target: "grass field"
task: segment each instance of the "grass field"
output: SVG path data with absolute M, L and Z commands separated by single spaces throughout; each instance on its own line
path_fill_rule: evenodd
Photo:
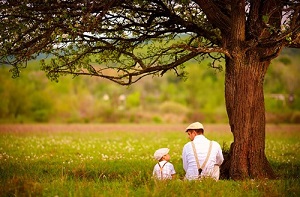
M 0 196 L 7 196 L 124 196 L 253 196 L 300 196 L 300 158 L 299 154 L 300 146 L 300 125 L 267 125 L 266 154 L 278 177 L 276 180 L 247 180 L 243 181 L 223 180 L 216 182 L 207 179 L 201 182 L 183 181 L 184 172 L 182 166 L 181 155 L 182 147 L 188 140 L 184 131 L 185 125 L 80 125 L 73 124 L 69 125 L 0 125 Z M 161 182 L 152 179 L 151 174 L 156 161 L 152 157 L 155 150 L 162 147 L 170 148 L 171 161 L 174 165 L 177 175 L 175 180 Z M 233 140 L 227 125 L 206 125 L 206 137 L 219 142 L 221 146 L 228 147 Z

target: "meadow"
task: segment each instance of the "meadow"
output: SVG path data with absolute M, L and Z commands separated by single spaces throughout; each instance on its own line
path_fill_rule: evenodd
M 159 125 L 99 125 L 49 125 L 0 125 L 0 196 L 50 196 L 54 197 L 65 196 L 194 196 L 300 196 L 300 158 L 299 154 L 300 146 L 300 125 L 273 125 L 267 127 L 266 138 L 266 154 L 278 178 L 274 180 L 246 180 L 242 181 L 222 180 L 216 182 L 211 180 L 195 181 L 187 181 L 183 180 L 184 173 L 181 161 L 181 153 L 183 145 L 188 141 L 187 136 L 184 132 L 185 125 L 173 125 L 169 126 Z M 177 175 L 175 180 L 167 181 L 157 181 L 152 178 L 152 171 L 156 161 L 152 158 L 155 150 L 162 147 L 170 148 L 171 161 L 174 165 Z M 226 150 L 232 141 L 232 136 L 227 126 L 207 125 L 205 136 L 216 141 Z

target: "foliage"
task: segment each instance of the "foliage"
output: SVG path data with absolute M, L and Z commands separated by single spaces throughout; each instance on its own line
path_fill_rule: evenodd
M 215 182 L 211 180 L 205 180 L 199 183 L 183 181 L 184 172 L 182 166 L 181 155 L 182 147 L 187 141 L 185 134 L 177 131 L 154 131 L 150 132 L 136 131 L 126 131 L 126 124 L 121 131 L 83 132 L 70 131 L 50 132 L 2 132 L 0 139 L 0 193 L 4 196 L 121 196 L 170 196 L 217 196 L 269 196 L 271 191 L 272 196 L 296 196 L 300 195 L 299 184 L 299 173 L 300 159 L 297 152 L 300 148 L 298 131 L 289 130 L 283 131 L 275 130 L 268 132 L 266 141 L 267 155 L 278 176 L 277 180 L 258 180 L 250 179 L 242 181 L 222 180 Z M 152 157 L 155 150 L 162 147 L 170 148 L 171 161 L 174 165 L 177 175 L 175 180 L 163 182 L 153 180 L 151 174 L 156 161 Z M 208 138 L 216 140 L 220 143 L 230 144 L 233 140 L 230 133 L 211 131 L 206 134 Z
M 21 77 L 15 79 L 11 79 L 8 74 L 8 68 L 2 67 L 3 82 L 0 86 L 4 90 L 1 94 L 2 98 L 9 99 L 7 93 L 14 95 L 17 98 L 23 97 L 22 102 L 30 103 L 33 106 L 26 110 L 19 112 L 19 119 L 8 115 L 1 117 L 2 122 L 20 122 L 37 121 L 40 117 L 39 121 L 52 122 L 147 122 L 151 121 L 158 122 L 155 119 L 159 117 L 159 122 L 185 121 L 190 109 L 195 108 L 199 109 L 206 105 L 211 106 L 208 110 L 214 111 L 215 107 L 224 109 L 224 103 L 220 102 L 210 104 L 210 100 L 202 96 L 203 92 L 198 95 L 193 104 L 189 102 L 192 92 L 195 92 L 191 80 L 198 79 L 197 75 L 189 77 L 185 82 L 172 74 L 167 74 L 167 78 L 148 78 L 144 79 L 138 84 L 126 88 L 111 84 L 104 80 L 96 78 L 73 78 L 68 76 L 62 77 L 60 83 L 54 83 L 46 80 L 42 73 L 38 71 L 32 70 L 30 66 Z M 203 71 L 197 66 L 192 64 L 188 66 L 187 72 L 195 72 L 201 75 Z M 212 81 L 207 83 L 199 87 L 204 91 L 214 84 L 222 84 L 221 80 Z M 13 109 L 4 102 L 0 104 L 3 113 L 6 108 L 8 114 L 13 114 Z M 5 88 L 5 83 L 18 87 L 20 91 L 16 91 L 12 88 Z M 215 97 L 222 98 L 222 89 L 214 92 Z M 211 73 L 211 78 L 218 74 L 222 79 L 222 73 Z M 47 120 L 37 114 L 42 113 L 47 114 Z M 38 95 L 35 97 L 21 96 L 24 95 L 34 95 Z M 125 96 L 124 100 L 120 100 L 121 95 Z M 36 101 L 42 97 L 45 101 Z M 28 64 L 34 66 L 35 61 Z M 182 116 L 178 119 L 174 116 Z M 226 117 L 224 111 L 222 116 Z M 20 82 L 17 85 L 14 81 Z M 23 103 L 22 107 L 27 106 Z M 143 113 L 139 112 L 142 108 Z M 206 111 L 201 112 L 205 115 Z M 25 88 L 32 87 L 28 90 Z M 27 116 L 27 120 L 23 118 Z
M 140 106 L 141 102 L 140 100 L 141 98 L 140 99 L 141 96 L 139 91 L 135 91 L 137 92 L 134 92 L 129 95 L 128 96 L 126 100 L 127 100 L 126 105 L 126 106 L 130 108 L 131 107 L 136 107 Z
M 62 77 L 59 83 L 50 82 L 37 68 L 38 61 L 33 61 L 28 64 L 29 68 L 18 79 L 13 79 L 9 76 L 8 67 L 2 65 L 0 75 L 0 95 L 1 99 L 0 108 L 0 122 L 161 122 L 187 122 L 200 119 L 206 122 L 227 122 L 227 118 L 223 96 L 224 73 L 211 68 L 203 69 L 207 64 L 198 65 L 193 63 L 187 64 L 186 71 L 187 79 L 181 79 L 170 73 L 163 77 L 146 78 L 129 87 L 121 87 L 98 78 Z M 285 53 L 274 60 L 265 80 L 265 91 L 267 122 L 285 123 L 299 123 L 299 103 L 300 91 L 297 75 L 299 67 L 299 51 L 291 53 Z M 126 96 L 122 104 L 118 98 L 122 95 Z M 283 95 L 285 100 L 279 100 L 275 95 Z M 287 97 L 292 94 L 294 99 L 291 103 Z M 287 59 L 288 64 L 282 64 L 282 59 Z M 290 91 L 292 86 L 294 91 Z
M 299 112 L 300 108 L 299 98 L 300 94 L 300 89 L 299 85 L 300 83 L 299 78 L 296 74 L 300 72 L 300 68 L 298 62 L 300 61 L 299 50 L 285 50 L 283 54 L 273 61 L 272 65 L 269 70 L 266 76 L 264 85 L 265 93 L 265 101 L 267 116 L 269 122 L 278 122 L 281 120 L 287 122 L 297 122 L 297 113 Z
M 149 2 L 145 1 L 127 1 L 107 0 L 82 2 L 72 1 L 37 1 L 1 1 L 0 18 L 1 16 L 0 29 L 2 33 L 0 39 L 0 45 L 2 49 L 0 55 L 0 62 L 13 65 L 12 73 L 14 77 L 19 76 L 20 69 L 25 68 L 29 60 L 36 59 L 43 53 L 45 57 L 52 56 L 51 61 L 41 60 L 41 67 L 50 79 L 57 80 L 60 75 L 70 74 L 75 76 L 80 75 L 88 75 L 102 77 L 121 84 L 126 85 L 133 83 L 148 75 L 162 75 L 169 71 L 173 71 L 178 76 L 184 76 L 183 63 L 196 59 L 200 63 L 209 57 L 213 58 L 211 66 L 219 68 L 218 61 L 224 57 L 233 58 L 233 40 L 242 35 L 244 48 L 253 50 L 254 46 L 261 51 L 261 59 L 266 60 L 275 58 L 282 47 L 299 47 L 299 17 L 298 4 L 293 1 L 271 1 L 267 4 L 260 2 L 243 1 L 239 4 L 227 1 L 171 1 L 161 0 Z M 234 15 L 247 19 L 245 34 L 233 35 L 240 19 Z M 225 44 L 227 39 L 232 39 L 230 43 Z M 260 6 L 265 8 L 260 10 Z

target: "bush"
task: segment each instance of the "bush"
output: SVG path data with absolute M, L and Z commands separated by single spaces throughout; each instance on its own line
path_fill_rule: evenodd
M 136 91 L 137 92 L 134 92 L 128 95 L 126 99 L 126 107 L 131 108 L 138 107 L 140 104 L 140 92 Z
M 300 122 L 300 111 L 296 111 L 292 113 L 291 117 L 290 121 L 291 119 L 291 123 L 299 124 Z
M 189 110 L 186 106 L 182 105 L 182 104 L 171 101 L 166 101 L 162 103 L 159 108 L 160 112 L 165 113 L 169 113 L 182 114 L 186 114 Z

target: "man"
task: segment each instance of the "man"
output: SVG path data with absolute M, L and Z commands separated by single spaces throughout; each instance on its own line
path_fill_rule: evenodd
M 204 135 L 204 129 L 203 125 L 199 122 L 195 122 L 186 127 L 186 132 L 191 142 L 186 143 L 183 148 L 182 157 L 183 163 L 183 167 L 186 173 L 185 178 L 189 180 L 194 180 L 205 177 L 210 177 L 218 181 L 220 174 L 220 169 L 219 167 L 222 163 L 224 159 L 223 157 L 222 150 L 218 142 L 208 140 Z M 200 168 L 202 168 L 202 172 L 198 170 Z

